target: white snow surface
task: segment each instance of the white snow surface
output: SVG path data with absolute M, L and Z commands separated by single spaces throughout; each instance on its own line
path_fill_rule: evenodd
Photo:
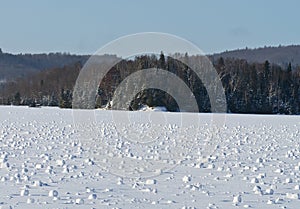
M 138 110 L 141 111 L 151 111 L 166 112 L 167 110 L 167 108 L 163 106 L 150 107 L 146 105 L 144 105 Z
M 300 117 L 276 115 L 202 114 L 137 111 L 133 112 L 98 110 L 87 110 L 77 113 L 73 110 L 45 107 L 39 108 L 0 106 L 0 208 L 212 208 L 299 208 L 300 202 L 300 159 L 300 149 L 299 145 L 300 133 Z

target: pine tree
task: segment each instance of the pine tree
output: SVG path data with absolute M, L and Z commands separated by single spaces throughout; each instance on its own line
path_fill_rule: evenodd
M 289 62 L 287 70 L 288 73 L 291 73 L 292 71 L 292 69 L 291 62 Z
M 59 107 L 64 108 L 72 108 L 72 94 L 70 90 L 64 90 L 62 87 L 61 91 L 61 95 L 60 100 Z
M 159 60 L 159 68 L 164 69 L 166 68 L 166 64 L 165 57 L 162 51 L 161 52 Z
M 13 104 L 16 105 L 20 105 L 21 103 L 21 96 L 19 92 L 17 92 L 14 96 Z

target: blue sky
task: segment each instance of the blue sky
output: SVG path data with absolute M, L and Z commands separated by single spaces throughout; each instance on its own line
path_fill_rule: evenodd
M 91 54 L 108 42 L 125 35 L 141 32 L 161 32 L 174 34 L 192 42 L 206 53 L 220 52 L 226 50 L 249 47 L 272 46 L 296 44 L 300 44 L 300 31 L 299 16 L 300 1 L 295 0 L 277 1 L 268 0 L 264 1 L 258 0 L 247 1 L 237 0 L 218 1 L 214 0 L 207 1 L 195 0 L 188 1 L 154 0 L 145 1 L 137 0 L 111 0 L 103 1 L 91 0 L 87 1 L 71 0 L 28 0 L 24 1 L 10 0 L 0 0 L 0 47 L 4 52 L 20 53 L 65 52 L 80 54 Z

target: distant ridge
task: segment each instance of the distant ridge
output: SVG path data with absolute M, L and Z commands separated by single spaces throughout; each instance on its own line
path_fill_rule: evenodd
M 90 56 L 84 55 L 73 55 L 66 53 L 30 54 L 16 54 L 4 53 L 0 48 L 0 83 L 6 81 L 4 80 L 9 80 L 22 77 L 25 77 L 31 74 L 37 73 L 44 70 L 54 68 L 60 68 L 67 65 L 73 64 L 77 62 L 84 64 Z
M 67 53 L 31 54 L 12 54 L 4 52 L 3 53 L 0 47 L 0 84 L 6 81 L 28 76 L 28 75 L 37 73 L 44 70 L 54 68 L 60 68 L 64 66 L 73 64 L 78 62 L 83 65 L 88 59 L 90 55 L 72 55 Z M 244 59 L 250 62 L 264 63 L 267 59 L 271 63 L 276 64 L 284 68 L 286 68 L 290 62 L 293 68 L 300 65 L 300 45 L 292 45 L 288 46 L 268 47 L 252 49 L 240 49 L 218 53 L 208 56 L 214 61 L 221 57 L 226 58 Z
M 246 48 L 244 49 L 239 49 L 230 51 L 226 51 L 221 53 L 214 54 L 210 56 L 213 60 L 215 60 L 221 57 L 226 58 L 231 58 L 244 59 L 248 61 L 249 62 L 257 62 L 262 63 L 267 60 L 271 63 L 279 65 L 284 68 L 288 66 L 289 63 L 291 63 L 293 67 L 300 66 L 300 45 L 291 45 L 289 46 L 267 47 L 251 49 Z

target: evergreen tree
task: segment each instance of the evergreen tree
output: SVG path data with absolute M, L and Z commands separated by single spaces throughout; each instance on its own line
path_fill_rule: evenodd
M 166 68 L 166 64 L 165 57 L 162 51 L 161 52 L 159 60 L 159 68 L 164 69 Z
M 291 73 L 292 71 L 292 69 L 291 62 L 289 62 L 287 70 L 288 73 Z
M 19 92 L 17 92 L 14 96 L 13 104 L 16 105 L 20 105 L 21 103 L 21 96 Z
M 61 91 L 61 95 L 59 107 L 64 108 L 72 108 L 72 94 L 70 90 L 64 90 L 62 87 Z

